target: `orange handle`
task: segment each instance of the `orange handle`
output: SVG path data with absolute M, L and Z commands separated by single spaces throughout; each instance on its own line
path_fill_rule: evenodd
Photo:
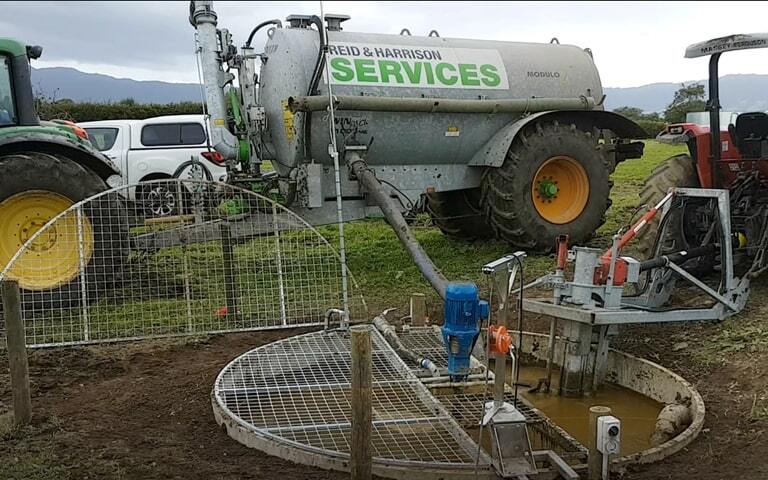
M 512 344 L 512 338 L 508 333 L 507 328 L 503 326 L 489 325 L 489 348 L 491 353 L 495 353 L 503 355 L 507 355 Z

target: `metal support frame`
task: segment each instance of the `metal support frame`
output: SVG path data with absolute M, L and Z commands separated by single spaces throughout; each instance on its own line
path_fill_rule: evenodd
M 607 325 L 674 322 L 679 321 L 710 320 L 721 320 L 740 311 L 744 306 L 749 288 L 749 278 L 734 278 L 734 263 L 732 252 L 729 191 L 713 189 L 678 188 L 673 191 L 675 196 L 698 198 L 711 198 L 716 200 L 722 238 L 720 239 L 722 252 L 721 268 L 724 276 L 723 289 L 724 293 L 719 293 L 691 274 L 669 260 L 663 268 L 667 268 L 691 283 L 718 302 L 709 308 L 659 310 L 654 308 L 653 296 L 655 288 L 650 288 L 649 296 L 633 298 L 629 297 L 622 298 L 619 308 L 605 308 L 597 306 L 582 306 L 563 304 L 557 304 L 554 300 L 541 298 L 524 299 L 523 304 L 524 310 L 529 312 L 549 315 L 566 320 L 598 326 Z M 663 208 L 663 217 L 670 213 L 671 202 L 667 202 Z
M 553 288 L 554 294 L 552 298 L 523 299 L 523 309 L 529 312 L 548 315 L 565 322 L 563 330 L 566 343 L 560 393 L 567 395 L 581 395 L 584 391 L 598 388 L 604 380 L 607 366 L 607 355 L 611 336 L 615 333 L 616 325 L 627 324 L 660 323 L 683 321 L 721 320 L 740 311 L 745 305 L 749 288 L 749 277 L 734 277 L 734 262 L 732 250 L 729 191 L 725 190 L 709 189 L 678 188 L 671 191 L 672 196 L 709 199 L 715 200 L 719 224 L 722 280 L 721 291 L 717 291 L 673 261 L 674 256 L 660 256 L 661 261 L 652 273 L 649 284 L 641 296 L 623 297 L 623 286 L 614 285 L 615 261 L 619 258 L 618 237 L 614 237 L 611 253 L 612 259 L 606 284 L 594 283 L 595 269 L 599 266 L 597 250 L 580 247 L 574 248 L 575 262 L 573 281 L 565 282 L 554 273 L 539 279 Z M 668 299 L 676 277 L 689 282 L 717 302 L 706 308 L 660 308 Z M 671 214 L 672 202 L 664 202 L 661 218 Z M 593 351 L 593 334 L 597 332 L 597 344 L 593 363 L 587 361 Z M 636 270 L 629 281 L 637 281 L 640 270 Z M 638 262 L 625 257 L 624 262 Z M 599 297 L 603 303 L 594 300 Z

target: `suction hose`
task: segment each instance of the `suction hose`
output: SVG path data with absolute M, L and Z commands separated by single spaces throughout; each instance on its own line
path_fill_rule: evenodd
M 374 317 L 373 323 L 375 327 L 385 338 L 390 345 L 401 358 L 407 359 L 430 371 L 434 377 L 441 376 L 437 366 L 430 360 L 417 354 L 403 345 L 396 332 L 395 328 L 388 322 L 384 316 L 390 310 L 388 310 Z
M 408 251 L 422 274 L 444 300 L 448 281 L 435 265 L 423 249 L 411 231 L 400 211 L 398 204 L 393 200 L 359 153 L 355 151 L 347 152 L 347 160 L 353 174 L 361 185 L 368 191 L 382 211 L 385 217 L 403 245 Z

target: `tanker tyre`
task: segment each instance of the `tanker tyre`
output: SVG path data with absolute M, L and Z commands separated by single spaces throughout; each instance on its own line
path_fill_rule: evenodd
M 494 235 L 492 230 L 485 220 L 479 204 L 480 190 L 476 189 L 468 189 L 427 194 L 427 210 L 434 225 L 438 227 L 444 235 L 460 240 L 492 239 Z
M 653 207 L 665 197 L 671 187 L 699 187 L 699 180 L 693 159 L 687 154 L 681 154 L 670 157 L 658 165 L 654 169 L 644 182 L 644 186 L 640 193 L 640 205 L 645 205 L 644 212 Z M 642 258 L 650 258 L 655 249 L 660 215 L 658 215 L 639 231 L 635 239 L 637 248 Z M 669 232 L 674 236 L 681 240 L 682 232 Z
M 573 124 L 565 125 L 555 122 L 544 124 L 538 123 L 527 128 L 514 140 L 501 167 L 487 169 L 482 182 L 481 204 L 487 220 L 497 237 L 519 248 L 537 252 L 548 252 L 553 249 L 556 236 L 568 233 L 572 244 L 584 244 L 605 221 L 605 213 L 611 204 L 610 193 L 612 186 L 610 175 L 615 167 L 613 159 L 591 133 L 579 129 Z
M 31 248 L 37 247 L 41 258 L 50 257 L 46 264 L 58 263 L 59 269 L 52 275 L 46 271 L 35 271 L 43 262 L 33 260 L 25 266 L 23 254 L 14 264 L 22 291 L 23 308 L 26 312 L 31 309 L 72 308 L 80 305 L 83 295 L 79 252 L 89 250 L 90 254 L 85 267 L 85 283 L 87 292 L 91 295 L 118 286 L 125 261 L 129 253 L 127 223 L 122 201 L 117 194 L 107 194 L 82 205 L 84 233 L 78 233 L 76 217 L 74 213 L 59 220 L 49 234 L 40 235 Z M 4 268 L 19 246 L 51 218 L 71 205 L 108 189 L 106 183 L 96 174 L 63 155 L 38 152 L 21 152 L 0 156 L 0 223 L 0 270 Z M 84 247 L 79 248 L 81 235 Z M 13 267 L 9 275 L 14 276 Z

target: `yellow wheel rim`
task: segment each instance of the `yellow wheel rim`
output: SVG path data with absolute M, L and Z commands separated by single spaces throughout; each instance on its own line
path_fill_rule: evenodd
M 586 172 L 579 162 L 569 156 L 555 156 L 545 161 L 536 172 L 532 185 L 532 195 L 533 203 L 538 213 L 547 221 L 554 224 L 566 224 L 577 218 L 583 211 L 587 204 L 589 196 L 589 180 Z
M 17 258 L 9 271 L 8 276 L 18 280 L 21 287 L 28 290 L 46 290 L 65 284 L 77 276 L 80 271 L 80 266 L 89 264 L 93 251 L 93 230 L 90 222 L 86 216 L 82 216 L 82 248 L 78 231 L 77 215 L 73 212 L 59 219 L 33 240 L 26 251 Z M 51 219 L 71 206 L 73 202 L 67 198 L 54 192 L 33 190 L 18 193 L 0 202 L 0 269 L 4 269 L 8 263 L 22 246 Z

